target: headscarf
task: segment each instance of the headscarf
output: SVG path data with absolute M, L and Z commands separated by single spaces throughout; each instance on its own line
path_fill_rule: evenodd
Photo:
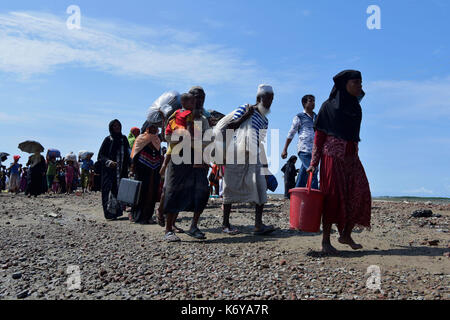
M 110 134 L 113 139 L 121 138 L 122 137 L 122 133 L 117 133 L 113 132 L 113 128 L 112 128 L 115 122 L 117 122 L 120 126 L 122 129 L 122 126 L 119 120 L 117 119 L 113 119 L 109 124 L 109 130 Z
M 297 159 L 297 156 L 294 155 L 290 157 L 286 164 L 282 167 L 281 171 L 286 174 L 287 173 L 286 170 L 289 166 L 291 164 L 295 166 L 295 163 Z M 294 168 L 295 170 L 295 167 Z
M 109 130 L 112 141 L 111 154 L 112 155 L 110 155 L 112 159 L 115 159 L 117 152 L 121 146 L 123 142 L 123 137 L 124 137 L 121 132 L 117 133 L 113 132 L 112 128 L 115 122 L 117 122 L 120 126 L 122 129 L 122 125 L 118 119 L 113 119 L 109 124 Z
M 134 128 L 131 128 L 130 133 L 132 133 L 136 138 L 140 133 L 140 129 L 136 127 L 132 127 Z
M 136 139 L 134 145 L 132 149 L 131 156 L 132 159 L 150 143 L 159 151 L 161 145 L 161 141 L 157 134 L 151 134 L 146 132 L 147 129 L 154 124 L 150 123 L 147 120 L 143 125 L 141 129 L 141 133 Z
M 39 152 L 35 152 L 34 154 L 30 156 L 31 164 L 31 165 L 29 166 L 34 167 L 38 164 L 40 163 L 41 159 L 41 154 Z
M 130 148 L 132 148 L 136 139 L 140 133 L 140 129 L 136 127 L 132 127 L 134 128 L 131 128 L 130 132 L 127 138 L 129 143 Z
M 359 101 L 364 95 L 364 91 L 361 97 L 355 97 L 349 94 L 346 89 L 347 81 L 353 79 L 362 79 L 360 71 L 350 70 L 345 70 L 336 75 L 333 79 L 334 81 L 334 85 L 329 97 L 329 99 L 324 102 L 318 114 L 313 129 L 322 131 L 329 135 L 330 135 L 349 141 L 360 142 L 360 128 L 362 117 L 362 110 Z

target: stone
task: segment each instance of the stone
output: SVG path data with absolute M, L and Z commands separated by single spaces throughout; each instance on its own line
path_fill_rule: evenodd
M 431 210 L 421 209 L 423 210 L 415 210 L 411 215 L 411 217 L 417 218 L 422 217 L 432 217 L 433 213 Z
M 17 293 L 17 298 L 19 299 L 23 299 L 27 297 L 28 297 L 29 293 L 29 291 L 27 290 L 25 290 L 23 291 L 18 294 Z
M 13 279 L 17 279 L 16 280 L 21 278 L 22 276 L 22 274 L 18 272 L 17 273 L 13 273 L 12 276 Z
M 427 242 L 429 243 L 428 244 L 431 246 L 437 246 L 439 244 L 439 240 L 431 240 Z

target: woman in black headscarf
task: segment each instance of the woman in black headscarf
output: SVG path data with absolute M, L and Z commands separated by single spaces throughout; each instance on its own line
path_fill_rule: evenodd
M 130 161 L 129 146 L 127 138 L 121 133 L 122 126 L 119 120 L 116 119 L 110 122 L 109 127 L 110 135 L 104 139 L 98 154 L 98 159 L 101 163 L 101 180 L 102 202 L 105 218 L 109 220 L 114 220 L 122 215 L 122 207 L 117 201 L 118 186 L 121 178 L 127 178 Z
M 34 196 L 35 197 L 45 192 L 44 185 L 44 178 L 46 170 L 46 165 L 44 157 L 38 152 L 29 157 L 29 159 L 26 166 L 30 166 L 29 173 L 28 172 L 29 180 L 28 197 Z
M 370 229 L 371 209 L 371 197 L 369 185 L 365 172 L 358 155 L 358 144 L 360 140 L 360 128 L 362 117 L 360 102 L 363 96 L 361 72 L 353 70 L 345 70 L 333 77 L 334 85 L 329 98 L 322 106 L 318 114 L 315 124 L 315 137 L 311 165 L 307 172 L 316 171 L 320 161 L 320 188 L 325 197 L 322 221 L 323 225 L 323 233 L 322 248 L 325 253 L 336 253 L 337 251 L 330 243 L 331 224 L 336 224 L 340 235 L 339 242 L 350 246 L 354 251 L 363 247 L 354 242 L 351 236 L 352 231 L 355 226 L 364 227 Z

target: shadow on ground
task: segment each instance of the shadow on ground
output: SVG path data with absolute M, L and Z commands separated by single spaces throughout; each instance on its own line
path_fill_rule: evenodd
M 331 256 L 347 258 L 352 258 L 375 255 L 382 256 L 409 256 L 407 257 L 421 256 L 438 257 L 443 256 L 444 253 L 450 250 L 446 248 L 434 248 L 421 246 L 419 247 L 410 246 L 412 247 L 401 246 L 393 249 L 379 250 L 360 250 L 356 251 L 340 250 L 338 254 L 330 255 L 332 254 L 325 254 L 320 251 L 314 251 L 312 250 L 307 253 L 307 256 L 316 257 L 322 257 Z

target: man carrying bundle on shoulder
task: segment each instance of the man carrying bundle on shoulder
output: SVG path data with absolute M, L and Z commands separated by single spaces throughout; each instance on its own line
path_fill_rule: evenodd
M 237 229 L 231 226 L 229 219 L 230 219 L 231 208 L 233 203 L 251 203 L 255 205 L 255 227 L 253 233 L 255 235 L 265 235 L 271 233 L 276 229 L 272 226 L 267 226 L 263 224 L 262 220 L 264 204 L 267 202 L 267 184 L 266 180 L 267 170 L 267 162 L 261 142 L 265 139 L 265 132 L 268 128 L 269 121 L 266 116 L 270 113 L 270 109 L 274 96 L 272 87 L 268 85 L 263 84 L 258 87 L 256 100 L 256 104 L 241 106 L 233 112 L 232 120 L 225 128 L 235 130 L 234 141 L 232 146 L 236 146 L 236 156 L 231 163 L 227 161 L 225 165 L 225 169 L 223 181 L 223 223 L 222 228 L 223 232 L 230 235 L 234 235 L 240 233 Z M 243 157 L 245 161 L 241 163 Z

